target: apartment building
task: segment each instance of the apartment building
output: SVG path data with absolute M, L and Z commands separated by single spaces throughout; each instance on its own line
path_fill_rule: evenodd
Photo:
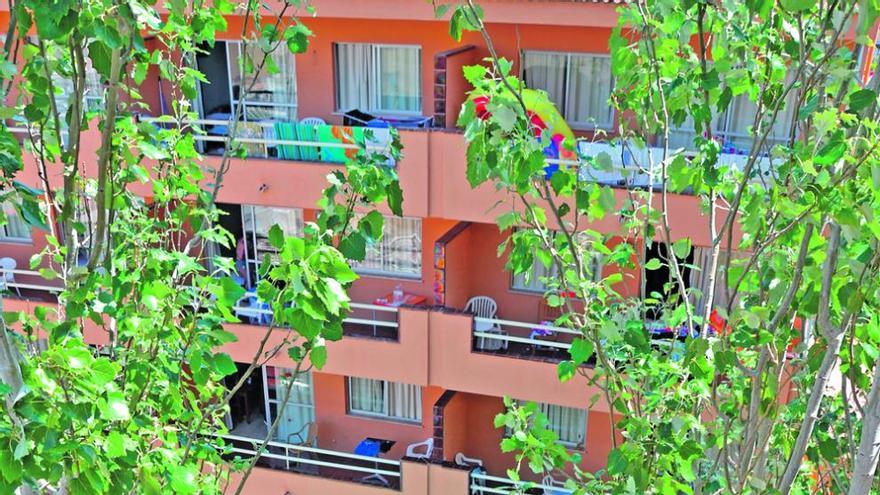
M 211 83 L 201 85 L 198 109 L 210 132 L 202 144 L 206 161 L 219 160 L 232 107 L 242 105 L 249 158 L 234 159 L 219 197 L 226 226 L 240 241 L 234 253 L 243 286 L 254 287 L 257 262 L 268 249 L 267 232 L 276 223 L 293 236 L 312 218 L 328 172 L 338 168 L 345 157 L 319 146 L 329 125 L 371 126 L 378 146 L 388 121 L 399 129 L 405 156 L 396 164 L 404 193 L 404 218 L 388 217 L 383 241 L 370 247 L 350 296 L 354 302 L 343 340 L 329 344 L 329 359 L 324 369 L 299 376 L 272 445 L 248 485 L 248 493 L 457 495 L 502 493 L 513 484 L 504 473 L 515 461 L 498 447 L 506 432 L 493 426 L 493 418 L 504 409 L 502 397 L 538 402 L 562 441 L 581 453 L 585 470 L 601 470 L 611 446 L 608 403 L 588 400 L 596 393 L 584 380 L 558 381 L 556 367 L 572 340 L 563 328 L 539 333 L 555 316 L 542 300 L 541 265 L 529 280 L 509 275 L 495 250 L 505 236 L 493 223 L 502 194 L 489 187 L 471 189 L 466 180 L 465 140 L 454 122 L 468 89 L 460 69 L 488 56 L 484 41 L 470 32 L 458 43 L 449 38 L 447 22 L 435 19 L 429 3 L 410 0 L 315 0 L 319 16 L 304 20 L 315 34 L 307 53 L 279 57 L 277 74 L 262 76 L 243 100 L 240 95 L 241 18 L 231 17 L 225 38 L 197 61 Z M 545 89 L 578 135 L 591 136 L 599 129 L 613 134 L 618 117 L 607 102 L 613 85 L 607 43 L 616 18 L 615 1 L 489 0 L 481 2 L 499 55 L 509 58 L 530 87 Z M 280 410 L 278 390 L 290 381 L 293 364 L 284 352 L 270 360 L 233 401 L 228 421 L 230 440 L 246 455 Z M 239 338 L 223 350 L 242 363 L 249 362 L 272 315 L 250 294 L 236 307 L 241 323 L 228 326 Z M 694 197 L 677 194 L 670 199 L 674 234 L 693 240 L 691 262 L 700 265 L 708 245 L 706 222 Z M 0 229 L 0 256 L 14 258 L 20 268 L 45 244 L 44 233 L 31 230 L 9 210 L 10 223 Z M 17 274 L 6 310 L 24 310 L 53 301 L 44 281 L 24 271 Z M 749 103 L 744 102 L 718 123 L 718 132 L 729 137 L 728 159 L 736 163 L 738 140 L 747 134 Z M 636 176 L 603 172 L 589 176 L 621 188 L 651 185 Z M 155 116 L 167 108 L 166 89 L 146 82 L 145 93 Z M 605 142 L 583 142 L 589 152 L 610 151 L 617 166 L 629 166 L 626 157 Z M 315 146 L 286 145 L 281 123 L 292 126 L 300 141 L 315 141 Z M 568 493 L 549 478 L 537 477 L 539 493 Z M 620 230 L 616 218 L 610 216 L 590 227 L 607 232 Z M 28 169 L 21 181 L 40 188 L 36 171 Z M 637 275 L 635 271 L 622 290 L 636 296 Z M 691 285 L 705 284 L 694 272 L 686 277 Z M 693 131 L 683 127 L 673 138 L 687 138 Z M 284 337 L 278 329 L 269 344 Z

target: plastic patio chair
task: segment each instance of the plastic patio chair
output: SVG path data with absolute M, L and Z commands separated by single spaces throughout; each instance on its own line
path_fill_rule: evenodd
M 488 319 L 495 319 L 497 315 L 497 304 L 495 300 L 487 296 L 476 296 L 469 299 L 463 311 L 472 314 L 476 317 Z M 481 350 L 492 350 L 507 349 L 508 341 L 501 339 L 493 339 L 485 337 L 478 338 L 476 347 Z M 503 335 L 507 335 L 496 322 L 487 328 L 481 328 L 480 325 L 485 325 L 485 322 L 475 322 L 475 328 L 482 332 Z
M 483 461 L 479 459 L 474 458 L 470 458 L 466 456 L 462 452 L 458 452 L 455 456 L 455 463 L 460 466 L 466 467 L 470 467 L 474 466 L 481 467 L 483 466 Z
M 409 445 L 406 451 L 406 457 L 417 459 L 429 459 L 433 453 L 434 443 L 434 438 L 428 438 L 427 440 Z M 418 451 L 423 448 L 423 453 Z
M 312 126 L 322 125 L 326 125 L 326 121 L 318 117 L 310 117 L 300 120 L 300 124 Z
M 557 480 L 551 475 L 546 475 L 542 480 L 542 485 L 544 485 L 543 492 L 544 495 L 570 495 L 572 492 L 565 488 L 565 483 Z
M 16 269 L 17 264 L 16 260 L 10 257 L 0 258 L 0 289 L 6 289 L 10 283 L 15 283 L 15 279 L 13 271 Z M 20 298 L 21 296 L 20 289 L 16 286 L 14 289 Z

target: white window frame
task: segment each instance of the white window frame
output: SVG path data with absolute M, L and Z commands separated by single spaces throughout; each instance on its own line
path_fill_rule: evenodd
M 545 415 L 548 420 L 548 424 L 547 429 L 555 432 L 559 438 L 558 442 L 569 449 L 578 450 L 585 450 L 586 446 L 586 440 L 588 432 L 589 410 L 567 406 L 541 402 L 536 402 L 539 412 Z M 560 438 L 560 428 L 554 426 L 550 419 L 548 412 L 544 410 L 552 407 L 569 409 L 582 412 L 584 417 L 582 422 L 583 428 L 583 438 L 579 441 L 572 441 Z M 505 427 L 505 437 L 510 437 L 513 433 L 509 427 Z M 525 406 L 528 401 L 520 400 L 516 400 L 520 407 Z
M 0 226 L 0 242 L 4 243 L 25 244 L 31 244 L 32 242 L 33 229 L 19 214 L 19 212 L 8 202 L 0 202 L 0 210 L 2 208 L 7 217 L 7 222 Z M 25 237 L 21 237 L 10 234 L 8 223 L 10 215 L 13 215 L 28 227 L 29 236 Z
M 237 47 L 240 61 L 243 51 L 244 40 L 217 40 L 224 42 L 225 46 L 227 65 L 227 81 L 232 113 L 240 105 L 242 105 L 242 121 L 248 122 L 247 113 L 248 106 L 255 107 L 282 108 L 291 109 L 295 120 L 298 116 L 298 94 L 296 57 L 291 55 L 293 62 L 292 72 L 293 80 L 293 102 L 284 103 L 270 102 L 259 102 L 236 99 L 233 91 L 232 70 L 232 62 L 230 54 L 230 47 L 234 45 Z M 242 81 L 246 80 L 249 74 L 245 74 L 242 68 Z M 281 47 L 282 51 L 287 47 Z
M 398 218 L 418 222 L 419 249 L 418 253 L 419 265 L 418 273 L 413 273 L 393 270 L 389 267 L 390 263 L 385 257 L 384 251 L 386 248 L 385 243 L 391 241 L 387 235 L 387 230 L 383 225 L 383 236 L 377 245 L 382 257 L 381 262 L 383 269 L 370 268 L 361 266 L 359 262 L 353 262 L 352 267 L 355 272 L 362 275 L 399 279 L 412 280 L 421 280 L 423 275 L 424 267 L 424 241 L 423 232 L 424 230 L 423 219 L 418 217 L 392 217 L 387 215 L 383 215 L 387 226 L 387 220 L 391 218 Z
M 339 45 L 364 45 L 370 47 L 371 57 L 371 63 L 369 68 L 367 96 L 369 103 L 369 108 L 359 108 L 358 110 L 390 117 L 397 116 L 405 117 L 422 116 L 425 100 L 422 69 L 423 63 L 423 50 L 421 45 L 409 44 L 369 43 L 357 42 L 335 42 L 333 46 L 334 84 L 334 105 L 338 115 L 354 109 L 341 107 L 338 100 L 339 76 L 340 67 L 335 48 Z M 382 48 L 413 48 L 418 50 L 418 57 L 419 63 L 417 68 L 419 95 L 419 111 L 407 111 L 388 109 L 384 109 L 380 107 L 381 98 L 379 89 L 381 84 L 379 70 Z
M 259 272 L 259 266 L 262 262 L 261 258 L 256 257 L 258 232 L 256 208 L 286 210 L 293 212 L 295 219 L 295 224 L 292 226 L 296 236 L 301 236 L 304 228 L 303 208 L 293 208 L 277 207 L 258 205 L 247 205 L 241 205 L 241 216 L 242 236 L 245 236 L 246 249 L 245 256 L 246 275 L 245 280 L 249 287 L 255 287 L 258 280 L 250 280 L 251 273 L 257 274 L 257 279 Z M 247 225 L 245 221 L 246 214 L 250 216 L 251 224 L 253 231 L 248 237 Z
M 417 385 L 400 382 L 392 382 L 387 380 L 383 380 L 348 376 L 346 384 L 346 404 L 350 415 L 376 418 L 390 421 L 414 424 L 422 424 L 423 418 L 423 404 L 422 387 Z M 356 409 L 352 406 L 352 396 L 351 391 L 353 378 L 357 378 L 363 380 L 370 380 L 383 383 L 383 398 L 382 400 L 383 412 L 381 413 Z M 418 418 L 409 418 L 391 414 L 390 410 L 389 387 L 392 383 L 409 386 L 413 388 L 417 392 L 419 405 L 418 412 Z
M 609 122 L 601 122 L 597 120 L 595 122 L 570 120 L 568 116 L 568 110 L 569 94 L 571 86 L 571 60 L 573 56 L 582 56 L 607 59 L 611 59 L 610 54 L 603 53 L 583 52 L 556 51 L 552 50 L 537 50 L 525 49 L 521 51 L 520 77 L 522 81 L 525 81 L 525 57 L 526 53 L 537 53 L 561 55 L 565 55 L 565 89 L 562 108 L 557 109 L 571 128 L 578 130 L 613 130 L 617 114 L 613 106 L 609 102 L 610 116 Z M 615 81 L 612 75 L 609 99 L 614 89 Z
M 528 287 L 526 284 L 526 271 L 519 274 L 511 273 L 510 280 L 510 289 L 511 291 L 542 295 L 546 293 L 548 288 L 544 282 L 540 280 L 540 276 L 536 274 L 536 269 L 543 266 L 542 262 L 535 255 L 529 275 L 529 281 L 540 286 L 538 287 Z M 597 283 L 602 280 L 602 272 L 604 268 L 604 257 L 601 253 L 595 252 L 589 261 L 592 277 L 592 281 Z M 558 270 L 556 265 L 551 263 L 550 269 L 550 277 L 558 277 Z

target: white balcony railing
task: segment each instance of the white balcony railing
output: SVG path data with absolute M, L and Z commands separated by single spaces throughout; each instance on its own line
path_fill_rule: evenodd
M 8 269 L 0 268 L 0 291 L 11 292 L 19 294 L 21 290 L 26 290 L 43 291 L 52 294 L 56 294 L 64 290 L 60 286 L 43 283 L 29 283 L 21 282 L 20 279 L 24 277 L 32 277 L 40 279 L 41 281 L 45 280 L 39 272 L 30 270 Z
M 486 495 L 490 494 L 507 495 L 526 493 L 538 493 L 546 495 L 569 495 L 574 493 L 560 485 L 558 481 L 553 484 L 547 484 L 549 481 L 539 483 L 535 482 L 514 481 L 508 478 L 498 477 L 480 473 L 475 471 L 470 474 L 470 491 L 471 495 Z
M 391 485 L 391 479 L 399 480 L 401 473 L 401 464 L 399 460 L 395 460 L 359 455 L 346 452 L 329 450 L 306 446 L 272 441 L 268 442 L 263 452 L 256 451 L 264 440 L 232 435 L 217 435 L 228 444 L 231 452 L 251 456 L 258 455 L 262 459 L 281 461 L 285 470 L 297 471 L 297 469 L 306 466 L 320 467 L 356 473 L 363 473 L 363 477 L 356 481 L 375 481 L 386 486 Z
M 492 318 L 474 317 L 474 328 L 473 335 L 478 338 L 477 347 L 482 350 L 496 350 L 507 347 L 507 343 L 512 342 L 526 344 L 535 348 L 546 347 L 566 350 L 571 348 L 571 344 L 566 342 L 558 342 L 558 338 L 563 335 L 581 336 L 580 332 L 570 329 L 556 326 Z M 530 331 L 530 337 L 525 337 L 511 335 L 503 328 L 510 327 L 526 329 Z
M 373 318 L 346 317 L 343 321 L 347 323 L 395 329 L 399 328 L 399 322 L 397 316 L 399 310 L 395 307 L 380 306 L 375 304 L 353 303 L 348 304 L 352 310 L 364 310 L 373 312 Z M 258 305 L 250 306 L 245 306 L 237 305 L 233 307 L 233 311 L 240 319 L 247 318 L 255 324 L 269 325 L 274 313 L 265 303 L 258 303 Z M 393 320 L 384 320 L 377 317 L 378 312 L 392 314 L 394 314 Z

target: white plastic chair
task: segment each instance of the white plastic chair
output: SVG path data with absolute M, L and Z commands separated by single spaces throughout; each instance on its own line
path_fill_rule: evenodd
M 487 296 L 475 296 L 468 300 L 464 309 L 464 312 L 471 313 L 478 317 L 490 319 L 495 318 L 497 314 L 497 304 L 495 300 Z
M 325 125 L 326 123 L 327 122 L 322 119 L 317 117 L 310 117 L 303 119 L 298 123 L 305 125 L 314 126 L 321 125 Z
M 462 452 L 458 452 L 454 459 L 457 465 L 467 467 L 475 466 L 482 467 L 483 465 L 483 461 L 479 459 L 466 457 Z
M 570 495 L 572 492 L 565 488 L 565 483 L 557 480 L 551 475 L 546 475 L 542 480 L 542 485 L 544 485 L 543 494 L 546 495 Z
M 476 296 L 469 299 L 463 311 L 472 314 L 476 317 L 488 319 L 495 319 L 497 315 L 497 304 L 495 300 L 487 296 Z M 507 349 L 508 340 L 480 337 L 477 341 L 477 348 L 481 350 L 488 350 L 493 351 L 501 349 Z M 475 331 L 500 335 L 507 335 L 497 323 L 493 324 L 474 321 Z
M 15 283 L 15 279 L 13 271 L 16 269 L 17 264 L 16 260 L 10 257 L 0 258 L 0 290 L 7 288 L 9 283 Z M 21 297 L 20 289 L 16 286 L 14 288 L 19 297 Z
M 434 443 L 434 438 L 428 438 L 427 440 L 409 445 L 406 451 L 406 457 L 417 459 L 429 459 L 433 453 Z M 421 448 L 425 452 L 418 452 Z

